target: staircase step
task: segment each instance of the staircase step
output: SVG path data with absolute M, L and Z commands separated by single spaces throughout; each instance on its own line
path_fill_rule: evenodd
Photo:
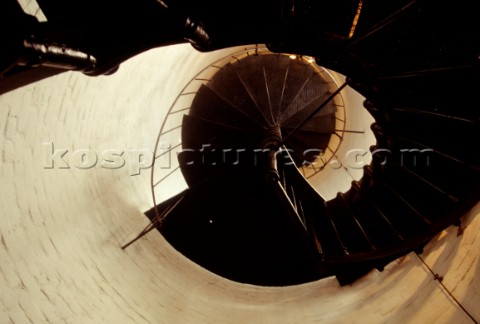
M 281 126 L 283 127 L 294 128 L 306 119 L 310 114 L 312 112 L 320 106 L 331 94 L 329 91 L 325 93 L 320 95 L 314 100 L 306 105 L 303 109 L 299 111 L 295 114 L 281 121 Z M 324 107 L 312 117 L 312 123 L 315 124 L 314 120 L 320 120 L 324 116 L 329 115 L 333 115 L 337 112 L 337 108 L 333 101 L 332 101 Z
M 327 205 L 328 212 L 338 231 L 344 245 L 349 253 L 357 253 L 375 250 L 374 244 L 373 245 L 360 224 L 355 217 L 341 199 L 341 198 L 330 201 Z
M 321 134 L 312 132 L 304 131 L 296 131 L 293 136 L 289 137 L 285 143 L 285 146 L 289 149 L 291 149 L 290 153 L 295 161 L 296 165 L 301 166 L 305 162 L 311 163 L 317 159 L 315 157 L 326 151 L 331 135 L 327 133 L 328 134 Z M 286 131 L 287 134 L 290 131 Z
M 472 150 L 470 138 L 480 138 L 480 128 L 478 123 L 470 122 L 466 122 L 463 120 L 457 119 L 435 118 L 430 115 L 424 114 L 415 114 L 413 117 L 410 112 L 396 110 L 392 112 L 393 132 L 401 136 L 414 139 L 423 144 L 447 153 L 462 160 L 480 164 L 480 155 L 477 154 L 476 150 Z
M 393 226 L 405 239 L 414 238 L 428 231 L 430 222 L 426 221 L 424 217 L 411 207 L 407 202 L 397 195 L 387 187 L 379 183 L 369 191 L 370 198 L 380 210 L 382 210 L 385 215 Z
M 468 126 L 478 127 L 480 123 L 480 113 L 477 112 L 475 115 L 467 114 L 463 113 L 466 111 L 456 109 L 452 111 L 446 111 L 439 106 L 438 108 L 430 109 L 427 107 L 409 107 L 393 108 L 390 113 L 394 115 L 397 114 L 410 116 L 411 118 L 415 118 L 418 116 L 422 116 L 428 118 L 430 118 L 433 123 L 433 121 L 442 123 L 449 122 L 456 123 L 460 125 L 463 124 Z
M 312 78 L 319 83 L 318 75 L 306 64 L 297 60 L 290 60 L 284 85 L 280 110 L 279 111 L 278 118 L 280 121 L 294 115 L 298 111 L 299 107 L 304 107 L 312 98 L 305 98 L 304 92 L 312 87 L 317 82 L 312 82 Z M 301 102 L 296 103 L 297 99 Z
M 199 117 L 213 122 L 232 126 L 236 128 L 248 130 L 259 128 L 259 125 L 245 115 L 241 113 L 232 106 L 208 87 L 203 84 L 199 89 L 192 103 L 189 113 L 190 116 Z
M 475 170 L 462 162 L 448 157 L 438 151 L 434 151 L 422 153 L 417 156 L 417 160 L 414 159 L 414 153 L 405 153 L 405 157 L 398 162 L 413 170 L 424 178 L 442 188 L 453 196 L 457 197 L 461 197 L 467 194 L 480 183 L 480 169 Z M 400 147 L 412 147 L 410 143 L 397 139 L 397 145 Z M 426 148 L 417 146 L 418 151 Z M 428 160 L 425 159 L 425 154 L 428 154 Z
M 289 77 L 287 77 L 286 90 L 289 90 L 285 92 L 280 118 L 280 122 L 282 123 L 293 116 L 305 109 L 312 111 L 320 105 L 328 95 L 328 88 L 324 79 L 319 74 L 310 71 L 310 73 L 303 83 L 296 93 L 292 93 L 292 82 Z M 294 65 L 291 64 L 291 70 Z
M 331 134 L 335 132 L 336 120 L 335 114 L 333 113 L 331 114 L 326 114 L 321 116 L 317 116 L 313 117 L 302 126 L 299 130 L 307 132 L 322 134 Z M 287 136 L 298 124 L 289 123 L 282 125 L 283 133 L 284 136 Z
M 279 124 L 283 114 L 281 114 L 285 93 L 291 91 L 289 88 L 293 86 L 291 83 L 287 84 L 291 60 L 290 58 L 285 55 L 271 55 L 267 56 L 261 57 L 265 72 L 265 76 L 268 92 L 269 101 L 275 123 Z
M 383 171 L 382 179 L 390 186 L 413 207 L 417 211 L 433 222 L 438 219 L 449 210 L 452 210 L 456 204 L 455 200 L 450 198 L 449 196 L 434 186 L 425 181 L 408 170 L 398 165 L 392 163 L 387 166 L 385 173 Z
M 235 64 L 233 66 L 238 76 L 258 110 L 269 125 L 275 125 L 275 118 L 273 112 L 273 105 L 270 99 L 274 96 L 278 96 L 279 88 L 275 93 L 270 94 L 271 87 L 268 86 L 267 71 L 268 67 L 270 66 L 269 61 L 273 59 L 275 61 L 279 60 L 274 56 L 269 55 L 261 56 L 250 56 Z M 271 79 L 283 79 L 286 71 L 278 70 L 274 70 L 280 74 L 270 76 Z
M 225 101 L 229 103 L 233 107 L 260 126 L 268 126 L 267 122 L 249 93 L 240 79 L 234 67 L 234 64 L 228 64 L 215 74 L 215 76 L 206 84 L 209 88 Z
M 390 248 L 402 242 L 402 237 L 399 236 L 398 229 L 396 229 L 385 214 L 385 212 L 378 207 L 374 202 L 364 198 L 351 204 L 350 208 L 355 215 L 357 220 L 364 230 L 372 244 L 378 249 L 383 249 Z

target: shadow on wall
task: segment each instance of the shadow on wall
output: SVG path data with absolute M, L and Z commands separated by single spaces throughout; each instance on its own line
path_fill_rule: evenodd
M 435 290 L 440 289 L 445 297 L 451 302 L 452 306 L 457 307 L 460 312 L 464 312 L 449 293 L 454 297 L 477 322 L 480 320 L 480 310 L 477 303 L 480 299 L 480 259 L 478 256 L 480 241 L 477 235 L 480 229 L 480 220 L 477 216 L 480 212 L 480 202 L 462 218 L 462 223 L 460 227 L 455 226 L 451 226 L 431 240 L 427 245 L 423 254 L 418 256 L 425 261 L 426 265 L 422 264 L 423 269 L 427 272 L 427 277 L 419 288 L 418 293 L 412 296 L 406 304 L 415 303 L 415 307 L 422 307 L 428 300 L 428 298 L 422 298 L 419 296 L 428 296 L 422 287 L 428 287 L 431 294 Z M 436 279 L 427 268 L 430 268 L 435 275 L 438 275 L 439 279 Z

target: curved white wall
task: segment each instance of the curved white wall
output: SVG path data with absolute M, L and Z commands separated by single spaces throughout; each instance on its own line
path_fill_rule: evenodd
M 414 254 L 389 265 L 383 273 L 374 271 L 351 286 L 340 288 L 332 278 L 305 285 L 283 288 L 263 288 L 230 282 L 205 271 L 181 256 L 168 245 L 158 232 L 154 231 L 124 251 L 119 247 L 146 226 L 146 218 L 141 214 L 152 205 L 148 170 L 131 177 L 135 149 L 153 150 L 162 118 L 183 85 L 218 54 L 198 54 L 186 44 L 149 51 L 125 63 L 114 76 L 90 78 L 77 73 L 66 73 L 11 92 L 0 97 L 0 144 L 2 148 L 0 170 L 0 323 L 53 322 L 86 323 L 237 323 L 256 322 L 260 323 L 416 322 L 472 322 L 447 294 Z M 443 283 L 476 319 L 480 321 L 480 262 L 478 258 L 480 217 L 474 217 L 480 210 L 478 205 L 465 219 L 466 229 L 462 236 L 456 236 L 456 228 L 449 229 L 429 245 L 423 257 L 444 279 Z M 89 153 L 83 165 L 88 165 L 96 154 L 101 161 L 104 150 L 111 149 L 125 152 L 126 167 L 115 169 L 102 168 L 99 164 L 89 169 L 81 169 L 80 148 Z M 51 169 L 51 146 L 51 142 L 57 150 L 68 149 L 65 159 L 70 169 L 57 156 Z
M 365 98 L 350 87 L 346 87 L 341 93 L 345 108 L 343 113 L 345 122 L 344 128 L 345 132 L 336 132 L 342 137 L 341 141 L 338 136 L 332 135 L 331 141 L 339 143 L 338 149 L 333 156 L 324 169 L 308 179 L 310 183 L 321 195 L 327 201 L 335 198 L 339 192 L 344 193 L 350 189 L 352 181 L 361 179 L 364 173 L 363 167 L 370 164 L 372 159 L 369 148 L 376 143 L 375 137 L 369 126 L 374 122 L 373 118 L 363 106 Z M 335 72 L 329 71 L 339 87 L 345 81 L 345 77 Z

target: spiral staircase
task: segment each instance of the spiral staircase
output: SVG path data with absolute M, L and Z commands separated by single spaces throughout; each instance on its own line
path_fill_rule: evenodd
M 178 1 L 193 11 L 202 24 L 184 24 L 185 13 L 177 8 L 172 13 L 154 1 L 139 7 L 133 19 L 130 1 L 122 1 L 121 6 L 109 1 L 99 6 L 85 28 L 83 23 L 91 7 L 79 2 L 66 11 L 60 1 L 42 0 L 41 5 L 54 26 L 83 25 L 64 35 L 28 17 L 10 0 L 1 5 L 6 13 L 14 12 L 19 18 L 13 24 L 8 16 L 2 22 L 2 38 L 9 47 L 1 57 L 0 92 L 67 70 L 81 70 L 90 75 L 109 73 L 122 61 L 149 48 L 192 40 L 197 49 L 207 51 L 245 43 L 266 42 L 271 51 L 314 56 L 317 64 L 347 75 L 348 84 L 367 98 L 364 105 L 376 120 L 372 126 L 377 142 L 371 149 L 373 158 L 360 181 L 353 182 L 350 190 L 326 202 L 306 180 L 298 169 L 303 163 L 312 164 L 319 160 L 298 153 L 313 145 L 325 150 L 333 133 L 333 108 L 326 100 L 336 92 L 321 85 L 322 80 L 306 78 L 301 64 L 287 62 L 283 56 L 250 57 L 224 68 L 199 90 L 181 129 L 183 150 L 178 163 L 189 188 L 159 204 L 146 213 L 152 220 L 151 228 L 157 228 L 175 248 L 205 268 L 233 280 L 261 285 L 287 285 L 308 282 L 335 274 L 341 284 L 348 284 L 374 268 L 381 269 L 391 261 L 412 251 L 421 252 L 424 245 L 442 230 L 453 224 L 460 225 L 461 216 L 480 199 L 480 160 L 476 141 L 480 138 L 478 101 L 480 48 L 476 11 L 473 4 L 461 1 L 452 6 L 426 0 L 410 1 L 356 1 L 332 2 L 298 1 L 293 9 L 290 1 L 259 3 L 250 24 L 244 24 L 246 15 L 251 12 L 249 5 L 227 17 L 212 14 L 225 5 L 215 1 L 195 5 L 188 1 Z M 82 50 L 74 53 L 60 46 L 34 47 L 43 38 L 65 41 Z M 95 28 L 105 24 L 106 16 L 122 28 L 122 32 Z M 82 10 L 82 17 L 69 24 L 68 13 L 75 17 L 75 6 Z M 267 31 L 280 21 L 280 35 Z M 24 41 L 34 30 L 42 37 Z M 204 37 L 203 28 L 211 31 L 210 37 Z M 138 23 L 124 24 L 130 17 Z M 272 18 L 267 12 L 282 13 Z M 16 33 L 4 32 L 15 26 Z M 47 48 L 40 56 L 35 50 Z M 32 45 L 25 54 L 24 44 Z M 169 18 L 158 22 L 157 16 Z
M 327 202 L 309 183 L 300 170 L 306 165 L 315 164 L 319 156 L 309 157 L 301 154 L 312 147 L 324 152 L 335 129 L 335 106 L 330 100 L 342 90 L 332 86 L 301 60 L 293 60 L 285 55 L 256 55 L 237 59 L 217 70 L 213 77 L 199 87 L 181 126 L 182 149 L 178 155 L 180 168 L 189 188 L 146 213 L 156 227 L 175 248 L 196 263 L 226 278 L 245 283 L 280 286 L 303 283 L 334 275 L 342 285 L 350 283 L 374 268 L 381 270 L 386 264 L 412 251 L 421 252 L 424 245 L 441 231 L 452 224 L 459 224 L 461 215 L 478 199 L 479 186 L 478 161 L 473 153 L 465 158 L 466 148 L 450 150 L 451 145 L 465 137 L 478 138 L 478 122 L 467 118 L 405 106 L 383 110 L 369 100 L 365 100 L 365 106 L 377 120 L 372 126 L 378 143 L 371 147 L 373 162 L 365 170 L 361 181 L 354 181 L 350 190 Z M 441 135 L 445 129 L 455 130 L 454 134 Z

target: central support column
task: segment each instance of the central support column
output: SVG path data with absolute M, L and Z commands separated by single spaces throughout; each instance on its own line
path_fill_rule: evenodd
M 280 177 L 278 172 L 276 154 L 280 147 L 280 144 L 282 140 L 281 135 L 281 129 L 278 125 L 274 125 L 267 129 L 266 130 L 265 137 L 261 144 L 262 153 L 266 153 L 265 164 L 265 179 L 267 183 L 273 183 L 279 181 Z

